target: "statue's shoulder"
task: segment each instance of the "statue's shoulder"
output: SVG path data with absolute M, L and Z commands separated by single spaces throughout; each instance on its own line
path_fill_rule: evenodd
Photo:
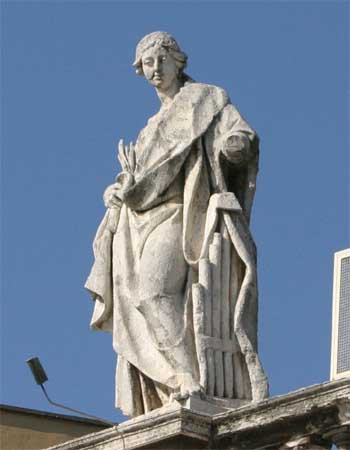
M 191 98 L 191 100 L 195 102 L 200 101 L 207 101 L 209 100 L 223 106 L 230 102 L 229 96 L 226 91 L 222 88 L 217 86 L 204 83 L 196 82 L 188 82 L 182 89 L 183 95 Z

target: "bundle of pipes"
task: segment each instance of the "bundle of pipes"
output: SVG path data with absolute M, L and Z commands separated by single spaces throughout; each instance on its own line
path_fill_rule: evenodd
M 244 385 L 240 369 L 241 365 L 239 359 L 241 358 L 234 335 L 233 326 L 234 303 L 237 296 L 237 287 L 239 282 L 237 272 L 232 266 L 237 266 L 234 262 L 238 257 L 232 248 L 226 227 L 223 223 L 220 233 L 214 233 L 213 240 L 209 248 L 209 259 L 200 259 L 199 268 L 198 283 L 193 286 L 193 302 L 195 337 L 200 371 L 200 383 L 203 387 L 206 394 L 210 396 L 224 398 L 242 398 L 244 394 Z

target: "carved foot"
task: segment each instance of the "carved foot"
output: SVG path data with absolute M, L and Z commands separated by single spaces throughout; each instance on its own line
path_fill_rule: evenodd
M 204 394 L 201 387 L 199 383 L 194 380 L 193 379 L 193 378 L 188 376 L 184 376 L 179 391 L 172 394 L 171 394 L 170 398 L 170 402 L 174 400 L 180 401 L 181 400 L 185 400 L 192 396 L 197 396 L 195 397 L 203 398 Z
M 194 396 L 201 397 L 202 391 L 201 386 L 197 383 L 194 382 L 189 385 L 183 384 L 179 393 L 178 394 L 179 398 L 177 399 L 183 400 L 189 398 L 190 396 Z

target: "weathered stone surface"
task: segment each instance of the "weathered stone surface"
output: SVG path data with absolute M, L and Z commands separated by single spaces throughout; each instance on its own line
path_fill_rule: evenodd
M 243 448 L 258 448 L 270 445 L 285 444 L 297 437 L 312 436 L 322 442 L 324 433 L 332 426 L 338 426 L 340 422 L 339 415 L 339 404 L 344 400 L 350 398 L 350 379 L 334 383 L 329 382 L 319 385 L 312 386 L 289 394 L 276 397 L 262 402 L 255 406 L 244 407 L 237 410 L 218 415 L 213 418 L 213 423 L 215 431 L 215 439 L 227 444 L 244 443 Z
M 344 403 L 350 400 L 350 378 L 313 386 L 263 401 L 255 405 L 249 404 L 236 409 L 217 414 L 203 413 L 202 406 L 195 402 L 181 405 L 176 402 L 121 424 L 118 428 L 95 433 L 51 448 L 51 450 L 66 450 L 89 449 L 94 450 L 145 449 L 149 448 L 158 449 L 192 448 L 197 449 L 205 448 L 235 450 L 260 450 L 264 449 L 275 450 L 312 450 L 329 449 L 332 443 L 339 446 L 341 450 L 349 449 L 350 425 L 341 410 Z
M 73 450 L 80 448 L 86 448 L 100 450 L 113 450 L 138 448 L 142 448 L 152 444 L 153 448 L 159 444 L 161 449 L 169 439 L 171 443 L 175 437 L 185 443 L 187 438 L 197 443 L 197 448 L 201 448 L 205 444 L 204 449 L 210 439 L 211 425 L 211 416 L 202 414 L 194 413 L 174 402 L 166 406 L 130 420 L 118 426 L 118 430 L 114 428 L 108 430 L 104 432 L 92 434 L 80 439 L 76 439 L 61 446 L 52 447 L 52 449 Z
M 337 403 L 338 409 L 338 415 L 339 423 L 334 426 L 329 428 L 323 435 L 323 437 L 330 440 L 341 450 L 350 450 L 350 393 L 347 399 L 339 399 Z
M 258 167 L 258 139 L 254 131 L 231 103 L 226 92 L 218 87 L 196 82 L 184 73 L 187 57 L 168 33 L 157 32 L 143 37 L 136 49 L 135 67 L 155 89 L 161 104 L 159 112 L 149 120 L 134 144 L 119 143 L 119 160 L 123 170 L 106 190 L 104 196 L 107 212 L 98 230 L 94 244 L 95 262 L 86 285 L 96 303 L 91 328 L 112 332 L 114 348 L 118 354 L 116 405 L 127 415 L 133 417 L 153 410 L 174 400 L 196 395 L 234 400 L 259 401 L 268 396 L 268 384 L 257 353 L 257 294 L 256 248 L 248 228 Z

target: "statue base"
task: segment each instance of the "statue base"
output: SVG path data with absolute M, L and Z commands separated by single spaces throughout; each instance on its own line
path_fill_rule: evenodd
M 188 398 L 183 400 L 175 400 L 171 403 L 171 407 L 178 405 L 177 407 L 181 407 L 196 413 L 203 414 L 211 416 L 218 414 L 250 404 L 250 402 L 246 400 L 232 399 L 225 399 L 214 397 L 207 397 L 203 399 L 198 396 L 192 396 Z M 168 405 L 160 409 L 168 408 Z
M 230 450 L 257 449 L 272 450 L 313 450 L 330 449 L 333 444 L 342 450 L 350 449 L 350 378 L 312 386 L 284 395 L 274 397 L 260 402 L 241 405 L 236 403 L 234 408 L 227 407 L 227 403 L 217 399 L 203 400 L 194 396 L 182 401 L 174 401 L 161 408 L 122 423 L 118 427 L 114 427 L 73 440 L 50 448 L 50 450 L 76 450 L 80 449 L 99 450 L 164 449 L 192 449 L 217 448 Z

